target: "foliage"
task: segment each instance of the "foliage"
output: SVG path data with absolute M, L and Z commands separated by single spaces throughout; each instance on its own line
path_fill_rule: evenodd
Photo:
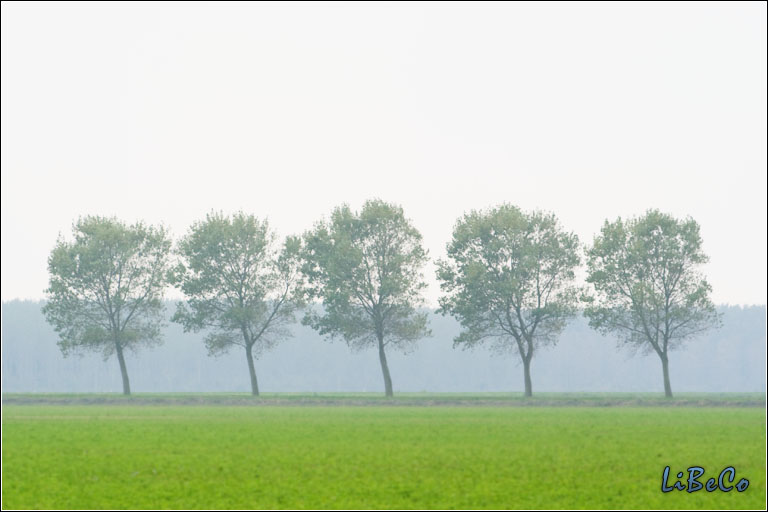
M 324 335 L 343 338 L 353 349 L 361 349 L 372 345 L 381 337 L 385 346 L 392 345 L 406 352 L 418 338 L 429 335 L 426 313 L 416 310 L 423 302 L 421 291 L 426 287 L 421 270 L 428 257 L 421 245 L 422 236 L 405 217 L 402 208 L 377 200 L 366 201 L 359 214 L 355 213 L 346 205 L 335 209 L 329 222 L 321 222 L 305 235 L 306 251 L 306 262 L 303 268 L 307 277 L 309 297 L 322 299 L 323 311 L 309 311 L 304 321 Z
M 275 247 L 276 235 L 269 230 L 268 222 L 240 212 L 230 218 L 218 213 L 208 214 L 205 221 L 195 223 L 187 236 L 179 242 L 177 251 L 183 262 L 175 267 L 174 280 L 187 297 L 187 304 L 179 304 L 172 321 L 181 323 L 187 331 L 211 330 L 204 340 L 212 356 L 225 352 L 233 345 L 243 346 L 252 342 L 257 354 L 274 346 L 277 341 L 289 334 L 288 328 L 298 304 L 297 298 L 299 239 L 288 237 L 280 251 Z
M 384 348 L 390 345 L 407 353 L 417 340 L 430 334 L 427 324 L 427 314 L 417 309 L 424 303 L 420 293 L 426 287 L 421 270 L 428 257 L 421 244 L 422 236 L 404 215 L 402 208 L 379 200 L 368 200 L 358 214 L 345 205 L 335 208 L 329 222 L 320 221 L 305 237 L 305 262 L 303 270 L 307 278 L 307 293 L 309 297 L 322 299 L 323 310 L 310 310 L 304 318 L 304 323 L 316 329 L 320 334 L 343 338 L 351 348 L 357 350 L 371 346 L 378 346 L 386 394 L 392 396 L 392 386 Z
M 491 340 L 495 349 L 500 352 L 516 350 L 527 367 L 537 347 L 555 343 L 567 320 L 575 314 L 578 301 L 578 289 L 573 283 L 579 260 L 577 235 L 563 231 L 554 215 L 540 212 L 525 213 L 514 206 L 505 204 L 488 211 L 472 211 L 459 220 L 454 228 L 453 236 L 447 247 L 448 259 L 438 261 L 438 275 L 444 295 L 440 299 L 440 312 L 456 316 L 464 330 L 454 341 L 457 346 L 470 347 Z
M 585 297 L 588 305 L 585 311 L 591 326 L 603 333 L 614 333 L 622 341 L 645 352 L 654 351 L 660 355 L 678 347 L 686 340 L 718 324 L 718 316 L 709 297 L 711 286 L 696 268 L 707 262 L 697 224 L 693 219 L 679 221 L 656 210 L 650 210 L 642 217 L 625 221 L 619 218 L 613 223 L 606 221 L 588 254 L 588 282 L 594 286 L 596 296 Z
M 270 231 L 267 221 L 239 212 L 230 217 L 219 213 L 209 213 L 204 221 L 196 222 L 178 244 L 177 252 L 182 260 L 174 270 L 173 280 L 186 296 L 186 304 L 180 302 L 172 320 L 183 325 L 185 331 L 207 331 L 204 341 L 210 355 L 225 353 L 233 346 L 240 346 L 246 349 L 255 394 L 259 394 L 251 361 L 289 335 L 295 312 L 301 304 L 301 296 L 297 292 L 300 281 L 300 239 L 288 236 L 281 248 L 276 247 L 276 235 Z
M 624 221 L 620 218 L 613 222 L 606 222 L 588 252 L 588 282 L 594 286 L 596 296 L 586 297 L 588 305 L 585 311 L 591 326 L 603 333 L 612 333 L 625 343 L 646 352 L 654 351 L 660 355 L 678 347 L 685 341 L 718 324 L 718 316 L 710 299 L 711 287 L 697 267 L 709 261 L 703 251 L 698 224 L 691 218 L 680 221 L 656 210 L 650 210 L 642 217 Z
M 138 223 L 129 226 L 114 218 L 91 216 L 79 219 L 73 226 L 74 241 L 69 242 L 60 237 L 48 260 L 50 279 L 49 287 L 46 291 L 48 300 L 43 309 L 46 318 L 60 336 L 59 345 L 64 355 L 91 350 L 101 351 L 105 359 L 116 352 L 120 364 L 123 380 L 124 393 L 131 393 L 123 354 L 124 350 L 135 350 L 140 346 L 161 343 L 162 312 L 164 308 L 162 298 L 167 281 L 168 259 L 171 243 L 164 229 Z

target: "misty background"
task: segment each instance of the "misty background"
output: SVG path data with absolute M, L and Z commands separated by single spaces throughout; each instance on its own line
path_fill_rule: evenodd
M 97 353 L 64 358 L 56 344 L 57 336 L 40 313 L 42 302 L 16 300 L 2 303 L 2 388 L 4 392 L 121 392 L 121 376 L 115 356 L 105 362 Z M 723 326 L 687 343 L 684 349 L 670 353 L 671 382 L 675 392 L 766 392 L 766 306 L 722 306 Z M 570 323 L 561 336 L 558 345 L 538 351 L 532 361 L 533 392 L 609 391 L 614 392 L 663 392 L 661 365 L 657 355 L 634 355 L 626 348 L 618 349 L 614 339 L 602 336 L 589 328 L 581 316 Z M 420 340 L 415 351 L 407 355 L 392 351 L 387 353 L 395 391 L 464 392 L 498 391 L 523 392 L 523 369 L 515 353 L 501 357 L 481 348 L 470 351 L 452 348 L 452 338 L 459 333 L 459 324 L 452 318 L 434 314 L 429 316 L 433 337 Z M 293 336 L 255 362 L 261 390 L 268 392 L 384 392 L 377 352 L 373 349 L 353 354 L 343 341 L 328 341 L 309 328 L 296 323 Z M 235 346 L 227 355 L 209 358 L 202 341 L 203 334 L 183 333 L 181 326 L 167 321 L 164 345 L 125 355 L 133 392 L 249 392 L 250 384 L 244 351 Z M 175 303 L 166 303 L 167 317 L 175 310 Z
M 1 205 L 2 391 L 119 391 L 118 362 L 92 354 L 64 359 L 39 309 L 48 283 L 47 260 L 58 236 L 68 236 L 78 216 L 98 215 L 165 225 L 176 240 L 211 210 L 247 212 L 266 219 L 279 235 L 301 234 L 342 202 L 356 209 L 372 197 L 399 204 L 423 236 L 428 253 L 426 305 L 436 308 L 439 292 L 433 261 L 444 256 L 455 220 L 466 212 L 507 202 L 526 210 L 549 210 L 587 246 L 607 219 L 636 216 L 651 208 L 698 221 L 708 262 L 701 269 L 712 286 L 713 302 L 750 307 L 723 307 L 725 325 L 670 356 L 671 381 L 674 391 L 765 391 L 766 232 L 766 168 L 768 164 L 768 53 L 766 3 L 714 2 L 699 4 L 563 4 L 515 3 L 387 4 L 195 3 L 42 4 L 2 2 L 1 24 Z M 532 363 L 533 391 L 661 391 L 661 366 L 656 355 L 633 356 L 576 319 L 564 332 L 557 347 L 537 352 Z M 452 349 L 458 328 L 453 318 L 431 316 L 432 338 L 422 340 L 412 355 L 389 355 L 395 391 L 521 391 L 523 370 L 514 357 Z M 256 362 L 260 386 L 265 391 L 383 391 L 376 352 L 351 353 L 343 342 L 328 343 L 308 328 L 296 326 L 295 336 Z M 169 324 L 162 347 L 126 356 L 134 391 L 247 391 L 248 370 L 241 352 L 209 359 L 199 335 L 182 333 L 180 326 Z
M 717 304 L 766 304 L 767 40 L 765 3 L 645 4 L 441 3 L 193 3 L 40 4 L 2 2 L 2 188 L 2 300 L 45 298 L 47 259 L 59 235 L 68 235 L 78 215 L 98 215 L 165 224 L 176 239 L 211 210 L 242 211 L 267 219 L 280 235 L 300 234 L 345 201 L 355 210 L 372 197 L 399 204 L 423 235 L 431 260 L 425 271 L 427 304 L 437 307 L 434 260 L 443 256 L 456 219 L 469 210 L 509 202 L 526 211 L 537 208 L 555 213 L 564 227 L 589 245 L 605 220 L 640 215 L 650 208 L 698 221 L 709 262 L 703 266 Z

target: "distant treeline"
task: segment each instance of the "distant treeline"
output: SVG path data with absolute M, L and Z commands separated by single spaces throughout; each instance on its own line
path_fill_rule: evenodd
M 121 392 L 121 377 L 113 357 L 105 362 L 97 352 L 64 358 L 57 344 L 58 337 L 41 313 L 43 302 L 15 301 L 2 303 L 2 386 L 4 392 Z M 724 327 L 709 332 L 671 354 L 670 361 L 677 390 L 684 392 L 766 392 L 766 306 L 719 306 Z M 616 339 L 602 336 L 589 328 L 585 319 L 579 315 L 565 328 L 556 346 L 542 349 L 532 363 L 538 390 L 555 392 L 582 391 L 663 392 L 660 366 L 656 355 L 634 356 L 625 348 L 618 348 Z M 408 356 L 393 351 L 390 357 L 395 391 L 423 391 L 438 392 L 523 391 L 522 365 L 513 353 L 501 358 L 482 346 L 466 351 L 451 347 L 461 327 L 453 318 L 429 313 L 429 322 L 433 336 L 423 339 Z M 381 391 L 381 374 L 375 348 L 352 353 L 343 341 L 328 342 L 315 331 L 298 323 L 292 326 L 293 335 L 255 362 L 264 392 L 324 392 Z M 165 302 L 166 326 L 162 329 L 163 345 L 126 354 L 134 392 L 202 392 L 249 391 L 248 370 L 240 350 L 209 358 L 201 334 L 184 333 L 179 325 L 167 321 L 176 308 L 174 301 Z

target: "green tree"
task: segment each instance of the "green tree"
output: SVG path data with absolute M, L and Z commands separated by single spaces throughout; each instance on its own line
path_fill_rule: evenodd
M 196 222 L 178 244 L 177 252 L 181 260 L 173 274 L 173 281 L 186 296 L 186 304 L 180 301 L 172 320 L 181 324 L 186 332 L 207 331 L 204 341 L 210 355 L 221 355 L 235 346 L 244 348 L 249 370 L 252 394 L 258 397 L 259 389 L 253 360 L 291 334 L 289 326 L 294 321 L 295 310 L 301 306 L 301 298 L 297 292 L 300 281 L 300 238 L 287 237 L 281 248 L 276 246 L 276 235 L 270 231 L 267 221 L 239 212 L 230 217 L 219 213 L 208 214 L 205 220 Z
M 463 328 L 453 345 L 468 348 L 490 341 L 496 353 L 518 352 L 524 367 L 525 396 L 532 396 L 530 362 L 539 347 L 556 342 L 568 319 L 576 314 L 579 291 L 573 284 L 575 270 L 580 263 L 577 236 L 561 229 L 555 215 L 540 212 L 526 213 L 511 205 L 505 204 L 486 211 L 473 211 L 463 216 L 455 225 L 451 241 L 447 245 L 448 259 L 439 261 L 437 275 L 444 293 L 440 300 L 440 313 L 456 316 Z
M 124 354 L 126 350 L 134 351 L 142 345 L 156 345 L 162 341 L 161 334 L 163 305 L 162 300 L 167 281 L 168 259 L 171 243 L 163 227 L 157 228 L 138 223 L 129 226 L 114 218 L 89 216 L 79 219 L 73 226 L 74 241 L 69 242 L 60 237 L 50 255 L 48 262 L 50 281 L 43 313 L 60 337 L 58 344 L 64 355 L 90 350 L 101 351 L 106 361 L 115 352 L 121 369 L 124 395 L 130 395 L 130 385 Z
M 387 397 L 393 396 L 392 383 L 385 350 L 390 346 L 407 353 L 417 340 L 430 334 L 427 324 L 427 314 L 417 309 L 424 303 L 420 293 L 426 287 L 421 270 L 428 257 L 421 244 L 422 237 L 405 216 L 401 207 L 378 200 L 368 200 L 358 214 L 345 205 L 335 208 L 329 222 L 321 221 L 309 232 L 305 234 L 305 264 L 303 268 L 307 279 L 309 297 L 322 299 L 323 311 L 309 310 L 303 321 L 323 334 L 343 338 L 354 351 L 373 346 L 377 346 Z
M 591 326 L 603 334 L 614 333 L 620 341 L 643 352 L 655 352 L 662 361 L 665 396 L 672 397 L 669 373 L 669 351 L 678 347 L 685 341 L 719 324 L 720 320 L 710 299 L 711 286 L 696 268 L 706 262 L 698 225 L 693 219 L 678 220 L 657 210 L 649 210 L 644 216 L 626 221 L 605 222 L 600 233 L 587 253 L 588 281 L 594 286 L 595 295 L 586 296 L 585 314 Z

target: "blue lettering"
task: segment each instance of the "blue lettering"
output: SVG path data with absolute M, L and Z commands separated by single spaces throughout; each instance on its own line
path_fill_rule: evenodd
M 663 473 L 662 484 L 661 488 L 662 492 L 667 493 L 665 492 L 670 492 L 674 489 L 671 487 L 667 486 L 668 477 L 670 468 L 669 466 L 666 466 Z
M 727 487 L 723 484 L 726 473 L 730 473 L 729 483 L 733 483 L 733 479 L 735 478 L 735 469 L 729 466 L 722 470 L 719 476 L 718 483 L 720 490 L 724 492 L 729 492 L 734 488 L 731 486 Z
M 705 469 L 700 466 L 691 466 L 687 468 L 688 475 L 687 479 L 683 480 L 684 472 L 678 472 L 677 475 L 678 480 L 670 482 L 670 466 L 665 466 L 663 472 L 661 486 L 661 491 L 665 494 L 674 490 L 681 491 L 686 490 L 691 493 L 704 489 L 709 493 L 719 490 L 723 492 L 731 492 L 734 488 L 739 492 L 743 492 L 749 487 L 750 483 L 748 479 L 742 478 L 735 484 L 736 476 L 736 469 L 732 466 L 725 467 L 720 473 L 718 478 L 707 478 L 705 484 L 699 480 L 705 478 Z
M 688 492 L 691 493 L 699 490 L 703 488 L 703 485 L 696 479 L 705 473 L 703 467 L 694 466 L 688 468 L 689 477 L 688 478 Z
M 738 492 L 742 492 L 747 489 L 749 485 L 749 481 L 747 479 L 743 478 L 736 484 L 736 488 Z

